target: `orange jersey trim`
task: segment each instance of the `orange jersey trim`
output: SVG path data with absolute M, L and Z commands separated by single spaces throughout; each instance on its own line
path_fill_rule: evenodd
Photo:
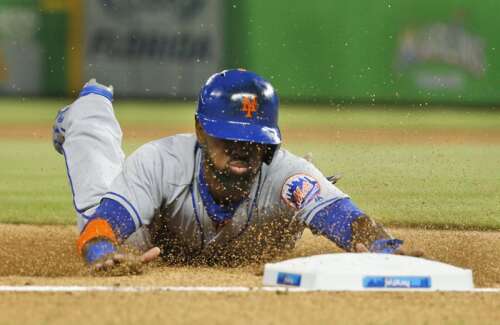
M 83 251 L 86 244 L 90 241 L 99 238 L 104 238 L 109 240 L 116 244 L 117 242 L 116 236 L 112 228 L 108 222 L 104 219 L 96 218 L 98 219 L 91 220 L 85 227 L 77 241 L 77 249 L 79 254 L 83 256 Z

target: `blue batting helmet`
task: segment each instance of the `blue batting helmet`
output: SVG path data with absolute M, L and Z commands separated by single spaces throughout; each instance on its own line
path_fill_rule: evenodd
M 200 93 L 196 118 L 206 133 L 212 137 L 229 140 L 245 141 L 278 146 L 281 142 L 281 136 L 278 124 L 278 115 L 279 99 L 271 84 L 255 73 L 241 69 L 225 70 L 210 77 L 202 88 Z

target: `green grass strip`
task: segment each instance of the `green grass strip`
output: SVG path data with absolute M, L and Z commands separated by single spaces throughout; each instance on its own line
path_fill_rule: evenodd
M 465 228 L 500 229 L 500 192 L 497 187 L 500 182 L 500 145 L 494 145 L 339 145 L 335 146 L 311 143 L 291 143 L 288 148 L 300 155 L 310 151 L 314 153 L 315 164 L 326 174 L 341 172 L 344 176 L 338 186 L 350 195 L 364 211 L 389 225 L 423 226 Z M 75 218 L 63 158 L 54 151 L 48 141 L 0 140 L 0 205 L 2 209 L 0 223 L 56 224 L 74 224 Z M 125 151 L 130 152 L 139 146 L 141 142 L 128 142 Z

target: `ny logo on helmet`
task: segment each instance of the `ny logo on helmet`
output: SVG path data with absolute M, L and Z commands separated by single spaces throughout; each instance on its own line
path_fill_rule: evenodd
M 246 113 L 245 117 L 249 118 L 253 118 L 253 113 L 257 112 L 258 105 L 256 96 L 252 96 L 251 98 L 247 96 L 243 96 L 242 99 L 242 111 Z

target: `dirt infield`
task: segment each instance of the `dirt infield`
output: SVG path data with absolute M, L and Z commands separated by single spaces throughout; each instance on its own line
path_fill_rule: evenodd
M 256 293 L 249 294 L 181 293 L 131 294 L 119 294 L 100 293 L 96 294 L 0 294 L 0 323 L 32 324 L 156 324 L 274 324 L 301 325 L 324 324 L 500 324 L 500 294 L 438 293 L 434 294 L 416 293 L 320 293 L 294 294 Z
M 302 324 L 339 322 L 360 323 L 500 323 L 500 294 L 496 293 L 275 293 L 253 293 L 9 293 L 0 293 L 0 323 L 35 323 L 74 324 L 98 322 L 103 323 L 171 323 L 180 324 L 201 323 L 205 324 L 222 323 Z M 262 263 L 233 268 L 179 266 L 173 267 L 163 266 L 159 263 L 147 269 L 144 275 L 136 276 L 98 278 L 89 276 L 75 252 L 76 233 L 73 226 L 0 225 L 0 285 L 107 285 L 122 286 L 133 285 L 208 286 L 261 286 Z M 394 234 L 406 239 L 410 247 L 422 248 L 430 258 L 473 269 L 476 286 L 500 287 L 500 232 L 426 230 L 414 229 L 391 229 Z M 327 240 L 314 236 L 307 231 L 294 250 L 284 258 L 326 253 L 338 250 Z
M 261 278 L 262 264 L 254 264 L 233 268 L 194 266 L 168 266 L 157 265 L 146 271 L 144 275 L 133 277 L 93 278 L 88 275 L 75 251 L 76 234 L 73 226 L 0 225 L 0 284 L 112 284 L 129 285 L 146 284 L 184 286 L 261 286 Z M 391 229 L 394 234 L 406 240 L 409 247 L 423 249 L 428 258 L 437 260 L 472 269 L 476 286 L 485 287 L 500 287 L 500 232 L 403 229 Z M 290 254 L 276 258 L 278 259 L 326 253 L 339 250 L 326 239 L 312 235 L 308 230 L 295 248 Z

